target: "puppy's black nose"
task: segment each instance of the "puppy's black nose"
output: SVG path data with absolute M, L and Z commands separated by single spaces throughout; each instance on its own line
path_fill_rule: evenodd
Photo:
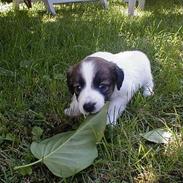
M 95 104 L 97 103 L 93 103 L 89 102 L 90 103 L 86 103 L 83 105 L 83 109 L 87 112 L 91 112 L 94 111 L 95 107 Z

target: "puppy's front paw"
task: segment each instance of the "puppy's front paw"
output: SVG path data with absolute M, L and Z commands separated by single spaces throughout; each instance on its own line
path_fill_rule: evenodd
M 112 115 L 108 114 L 107 117 L 107 125 L 110 125 L 115 126 L 117 122 L 117 119 Z
M 71 117 L 75 117 L 80 116 L 81 113 L 80 112 L 77 108 L 67 108 L 64 110 L 64 114 Z
M 66 108 L 64 111 L 64 114 L 68 116 L 71 116 L 70 108 Z
M 154 95 L 154 94 L 153 90 L 147 89 L 149 90 L 144 90 L 143 95 L 144 96 L 146 97 Z

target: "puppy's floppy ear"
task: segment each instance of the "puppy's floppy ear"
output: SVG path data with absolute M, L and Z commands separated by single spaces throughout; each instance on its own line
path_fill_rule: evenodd
M 69 90 L 71 94 L 74 94 L 73 79 L 73 70 L 74 66 L 72 66 L 68 69 L 67 74 L 67 85 Z
M 121 69 L 116 65 L 115 69 L 116 75 L 116 82 L 117 88 L 119 91 L 122 85 L 122 83 L 124 79 L 124 73 L 122 69 Z

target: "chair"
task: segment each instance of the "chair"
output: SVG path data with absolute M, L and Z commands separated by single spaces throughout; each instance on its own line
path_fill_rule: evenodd
M 133 16 L 134 16 L 134 12 L 136 4 L 136 2 L 137 0 L 125 0 L 125 2 L 128 2 L 128 15 Z M 143 10 L 145 5 L 145 0 L 138 0 L 138 6 L 139 8 Z
M 48 10 L 52 15 L 56 15 L 55 8 L 54 10 L 53 4 L 67 3 L 78 2 L 84 2 L 93 1 L 91 0 L 44 0 L 44 2 Z M 108 4 L 107 0 L 100 0 L 101 3 L 104 8 L 108 8 Z

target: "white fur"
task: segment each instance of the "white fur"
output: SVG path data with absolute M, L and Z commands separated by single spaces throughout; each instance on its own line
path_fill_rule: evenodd
M 116 86 L 111 97 L 108 112 L 107 122 L 115 125 L 117 120 L 125 109 L 127 104 L 131 99 L 137 90 L 142 87 L 144 96 L 149 96 L 153 94 L 153 81 L 150 64 L 149 60 L 145 54 L 139 51 L 127 51 L 114 54 L 107 52 L 96 52 L 88 57 L 99 57 L 104 59 L 110 62 L 112 62 L 118 65 L 118 67 L 122 69 L 124 73 L 124 80 L 122 86 L 118 91 Z M 99 111 L 103 107 L 104 103 L 104 97 L 97 91 L 91 88 L 91 84 L 95 73 L 94 68 L 91 62 L 85 62 L 82 66 L 81 72 L 86 81 L 86 85 L 80 94 L 78 100 L 74 96 L 71 104 L 69 108 L 65 110 L 65 114 L 72 116 L 81 114 L 87 114 L 83 109 L 83 104 L 87 102 L 96 102 L 96 109 L 94 113 Z
M 95 91 L 92 87 L 92 83 L 95 72 L 94 70 L 94 66 L 92 62 L 85 62 L 82 64 L 81 71 L 82 75 L 86 82 L 86 85 L 79 95 L 78 100 L 75 95 L 74 93 L 72 100 L 72 101 L 69 108 L 65 109 L 65 114 L 69 116 L 79 116 L 80 114 L 87 115 L 89 114 L 83 109 L 83 105 L 86 103 L 96 103 L 95 108 L 95 110 L 91 113 L 95 113 L 97 112 L 103 107 L 105 102 L 104 99 L 103 95 L 101 95 L 101 93 L 96 90 Z
M 95 72 L 94 70 L 94 66 L 92 62 L 85 62 L 82 64 L 81 71 L 82 75 L 86 82 L 86 86 L 84 88 L 81 92 L 78 98 L 79 108 L 81 113 L 85 115 L 85 114 L 87 115 L 88 114 L 84 111 L 83 106 L 86 103 L 91 103 L 89 102 L 96 103 L 95 107 L 96 109 L 91 113 L 95 113 L 99 111 L 103 106 L 105 101 L 103 95 L 102 95 L 96 90 L 92 88 L 92 83 L 94 76 Z

